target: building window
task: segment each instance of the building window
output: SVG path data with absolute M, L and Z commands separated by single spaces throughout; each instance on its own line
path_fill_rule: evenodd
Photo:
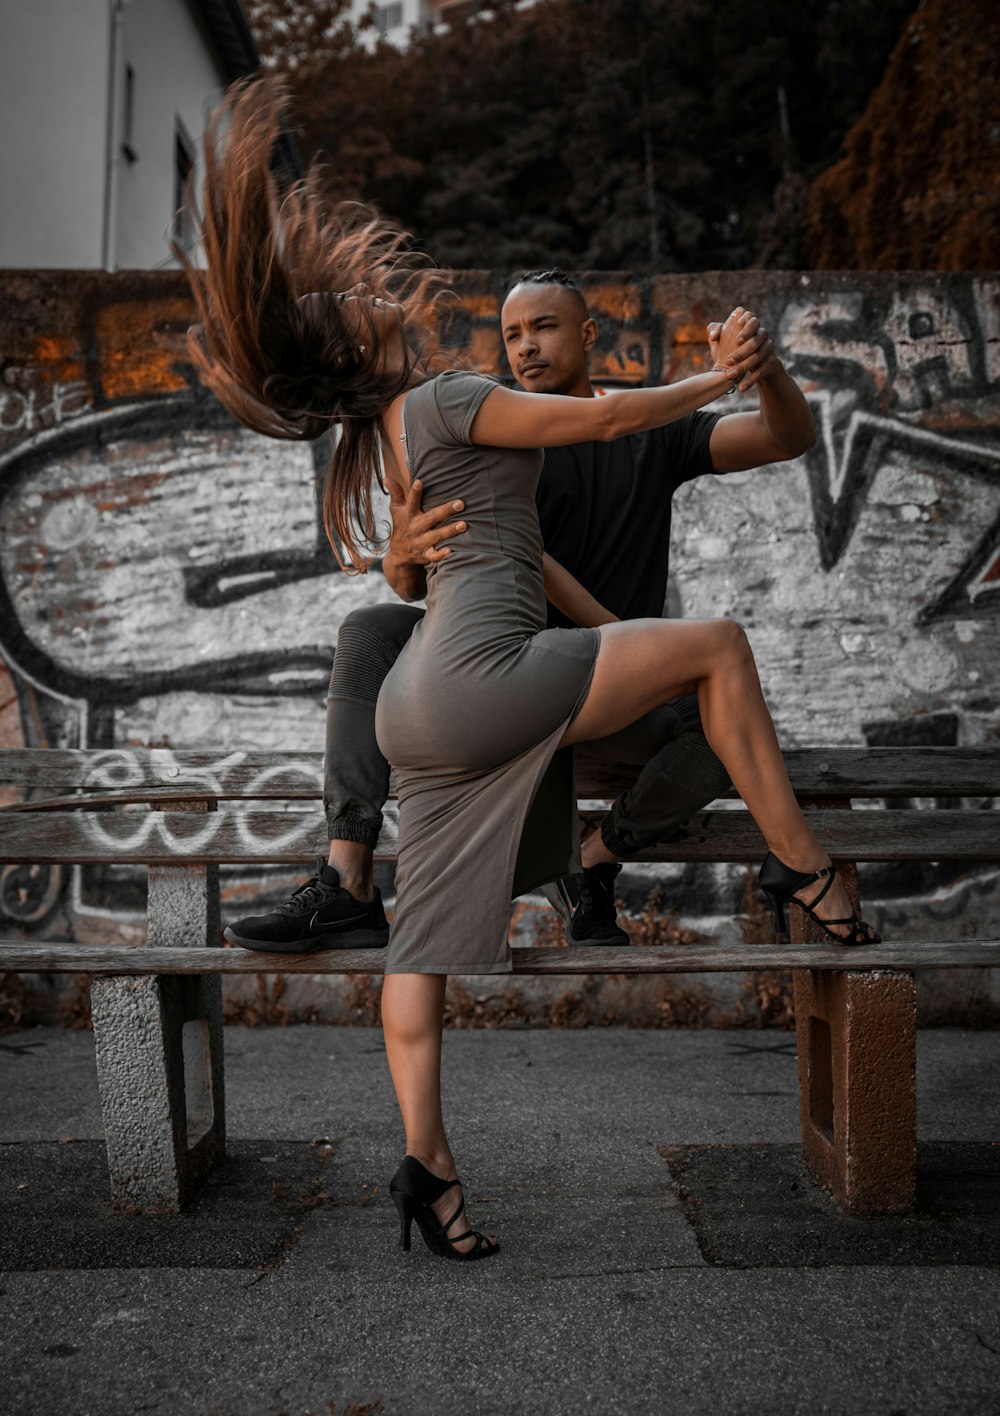
M 193 142 L 182 122 L 178 117 L 175 129 L 174 164 L 174 209 L 173 232 L 174 240 L 184 251 L 191 251 L 196 240 L 192 214 L 187 207 L 187 193 L 188 183 L 195 164 L 195 151 Z
M 375 25 L 379 33 L 385 35 L 388 31 L 400 26 L 403 22 L 403 6 L 401 2 L 377 6 L 375 11 L 374 18 Z
M 449 24 L 469 19 L 478 12 L 488 7 L 484 5 L 483 0 L 436 0 L 435 4 L 432 0 L 436 22 Z
M 132 65 L 126 63 L 124 75 L 123 116 L 122 129 L 123 133 L 122 144 L 122 151 L 128 162 L 133 162 L 138 158 L 134 143 L 134 109 L 135 87 L 135 73 Z

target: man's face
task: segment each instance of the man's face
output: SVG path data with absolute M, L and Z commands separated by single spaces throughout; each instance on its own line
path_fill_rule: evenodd
M 597 325 L 589 318 L 576 292 L 559 285 L 522 284 L 515 287 L 507 297 L 501 312 L 501 329 L 509 365 L 519 384 L 528 391 L 564 394 L 589 393 L 588 356 L 597 336 Z

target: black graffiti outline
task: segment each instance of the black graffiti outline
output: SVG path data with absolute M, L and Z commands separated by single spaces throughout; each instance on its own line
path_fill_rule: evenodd
M 74 671 L 56 663 L 22 628 L 5 576 L 0 575 L 0 652 L 40 688 L 59 697 L 100 705 L 126 706 L 148 696 L 183 691 L 232 691 L 237 684 L 240 692 L 253 696 L 298 697 L 325 692 L 332 658 L 332 647 L 277 649 L 203 661 L 177 669 L 137 673 L 127 680 Z M 139 434 L 148 437 L 158 432 L 237 427 L 235 422 L 215 400 L 186 393 L 149 398 L 96 411 L 34 436 L 0 455 L 0 509 L 26 478 L 46 467 L 53 457 L 101 446 L 106 439 Z M 338 569 L 331 553 L 328 566 L 319 567 L 314 549 L 282 554 L 282 563 L 267 566 L 267 589 Z M 214 569 L 219 579 L 233 573 L 233 563 L 220 562 Z M 243 584 L 234 599 L 251 595 L 261 588 Z M 268 676 L 278 673 L 298 676 L 275 684 Z M 206 600 L 191 601 L 200 607 Z
M 847 549 L 866 506 L 873 481 L 893 450 L 931 452 L 955 471 L 995 483 L 1000 472 L 1000 447 L 942 434 L 864 409 L 855 408 L 840 435 L 835 432 L 828 394 L 816 393 L 806 396 L 821 431 L 815 445 L 804 455 L 822 569 L 829 572 L 836 566 Z M 957 583 L 966 584 L 971 570 L 966 566 L 946 593 L 954 599 Z M 977 546 L 978 560 L 971 556 L 968 565 L 983 563 L 989 532 Z M 990 613 L 984 604 L 978 612 Z

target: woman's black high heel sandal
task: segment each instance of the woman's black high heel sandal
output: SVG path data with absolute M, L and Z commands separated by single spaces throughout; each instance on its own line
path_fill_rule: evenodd
M 464 1211 L 464 1197 L 450 1220 L 442 1224 L 431 1207 L 448 1189 L 461 1185 L 459 1179 L 443 1180 L 429 1172 L 415 1157 L 407 1155 L 390 1183 L 390 1193 L 400 1218 L 401 1225 L 399 1247 L 409 1252 L 411 1223 L 415 1220 L 427 1245 L 435 1255 L 459 1261 L 473 1261 L 489 1257 L 499 1252 L 500 1244 L 470 1229 L 456 1236 L 448 1232 Z M 473 1236 L 476 1242 L 471 1248 L 463 1250 L 454 1246 Z
M 775 914 L 778 929 L 783 933 L 788 933 L 784 906 L 790 903 L 798 906 L 836 943 L 847 946 L 860 946 L 881 942 L 881 936 L 855 914 L 843 919 L 824 920 L 816 914 L 815 909 L 829 891 L 836 875 L 836 867 L 832 865 L 811 873 L 800 874 L 786 866 L 769 851 L 758 874 L 758 883 Z M 824 880 L 825 884 L 809 903 L 797 898 L 796 892 L 809 885 Z M 846 926 L 845 933 L 837 933 L 831 926 Z

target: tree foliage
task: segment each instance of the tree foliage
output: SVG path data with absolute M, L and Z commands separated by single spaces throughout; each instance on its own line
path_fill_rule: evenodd
M 762 256 L 773 264 L 795 265 L 802 259 L 798 238 L 810 179 L 834 161 L 849 125 L 862 113 L 913 0 L 817 0 L 807 5 L 759 0 L 752 6 L 721 6 L 714 0 L 543 0 L 522 11 L 506 0 L 492 6 L 492 16 L 418 34 L 402 53 L 383 40 L 369 46 L 342 25 L 310 20 L 295 40 L 294 13 L 341 11 L 343 6 L 255 0 L 250 17 L 269 13 L 280 65 L 295 69 L 295 121 L 304 153 L 323 152 L 334 192 L 372 201 L 403 224 L 442 265 L 504 269 L 557 262 L 571 267 L 668 271 L 742 267 Z
M 295 71 L 343 55 L 354 47 L 356 40 L 349 22 L 350 8 L 347 0 L 271 0 L 243 0 L 243 7 L 265 66 Z
M 1000 50 L 1000 14 L 994 0 L 927 0 L 904 28 L 883 78 L 862 119 L 849 131 L 845 156 L 814 183 L 808 210 L 807 254 L 817 268 L 994 269 L 1000 261 L 1000 109 L 996 89 L 996 57 Z

